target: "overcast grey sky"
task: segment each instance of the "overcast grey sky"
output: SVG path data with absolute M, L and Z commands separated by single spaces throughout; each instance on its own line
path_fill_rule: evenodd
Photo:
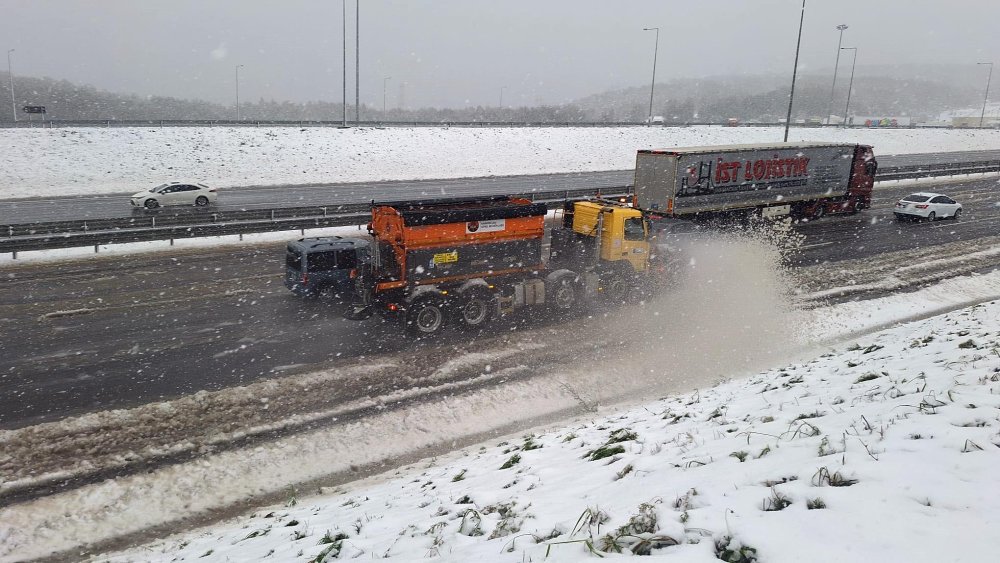
M 797 0 L 506 0 L 361 0 L 361 102 L 381 106 L 383 78 L 389 76 L 388 105 L 400 104 L 400 84 L 405 82 L 405 107 L 496 105 L 503 85 L 505 105 L 558 103 L 610 89 L 649 84 L 655 33 L 642 31 L 643 27 L 661 27 L 657 80 L 743 73 L 791 72 L 801 2 Z M 14 73 L 67 79 L 114 91 L 196 98 L 233 103 L 236 63 L 245 65 L 240 72 L 241 99 L 342 100 L 342 0 L 0 0 L 0 50 L 14 49 Z M 1000 60 L 1000 0 L 808 0 L 799 69 L 832 69 L 837 43 L 836 23 L 847 23 L 843 45 L 859 47 L 859 64 L 938 63 L 970 64 L 982 60 Z M 354 100 L 354 0 L 348 0 L 348 101 Z

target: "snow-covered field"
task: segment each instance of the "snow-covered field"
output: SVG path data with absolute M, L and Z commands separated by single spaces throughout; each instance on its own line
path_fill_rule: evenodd
M 628 552 L 691 561 L 833 562 L 850 561 L 991 561 L 1000 547 L 1000 471 L 1000 302 L 994 301 L 852 339 L 811 360 L 577 422 L 482 444 L 439 458 L 427 459 L 391 474 L 303 497 L 290 492 L 287 501 L 219 525 L 98 559 L 112 561 L 206 561 L 378 559 L 397 561 L 579 561 Z M 859 304 L 849 304 L 822 312 L 832 317 L 849 317 Z M 898 312 L 899 299 L 866 305 Z
M 782 128 L 701 126 L 684 128 L 642 127 L 618 128 L 350 128 L 118 128 L 0 129 L 0 199 L 47 196 L 133 192 L 167 180 L 193 179 L 223 188 L 259 185 L 305 184 L 428 178 L 443 178 L 628 169 L 634 166 L 635 150 L 645 148 L 781 141 Z M 1000 147 L 1000 132 L 993 130 L 853 130 L 803 128 L 791 130 L 790 141 L 830 141 L 873 143 L 877 154 L 993 149 Z

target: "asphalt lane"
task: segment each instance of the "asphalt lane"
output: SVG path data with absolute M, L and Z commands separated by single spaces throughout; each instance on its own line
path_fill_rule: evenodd
M 132 406 L 206 390 L 219 389 L 296 371 L 376 360 L 380 355 L 413 349 L 417 345 L 399 334 L 398 328 L 373 320 L 360 323 L 343 320 L 338 310 L 320 301 L 299 299 L 282 287 L 283 245 L 271 244 L 116 257 L 97 257 L 91 260 L 9 267 L 0 272 L 0 428 L 19 427 L 91 411 Z M 960 222 L 898 223 L 892 220 L 891 204 L 914 187 L 879 185 L 875 195 L 875 208 L 854 216 L 830 217 L 793 227 L 806 236 L 793 262 L 800 265 L 877 255 L 886 252 L 997 235 L 1000 222 L 1000 183 L 993 177 L 935 187 L 963 202 L 966 211 Z M 515 323 L 495 330 L 517 329 Z
M 411 199 L 493 195 L 587 188 L 613 190 L 632 185 L 634 174 L 632 170 L 592 172 L 405 181 L 338 183 L 315 185 L 255 186 L 219 190 L 219 203 L 205 210 L 190 208 L 171 208 L 170 213 L 201 215 L 217 210 L 226 211 L 302 206 L 333 207 L 346 204 Z M 33 222 L 115 218 L 128 217 L 145 211 L 131 209 L 128 199 L 131 192 L 110 195 L 28 199 L 0 201 L 0 225 L 22 224 Z M 877 156 L 881 167 L 987 160 L 1000 160 L 1000 151 L 963 151 L 952 152 Z M 136 191 L 153 187 L 137 186 Z
M 630 171 L 601 171 L 583 173 L 545 174 L 473 178 L 328 184 L 318 185 L 264 186 L 219 189 L 219 203 L 205 209 L 170 207 L 169 213 L 199 215 L 212 212 L 289 207 L 328 207 L 369 202 L 429 199 L 567 190 L 587 188 L 596 189 L 619 190 L 632 184 L 634 174 Z M 143 209 L 131 209 L 128 198 L 131 193 L 116 195 L 80 196 L 0 201 L 0 225 L 19 224 L 35 222 L 129 217 L 146 213 Z M 136 192 L 144 188 L 137 186 Z
M 882 253 L 930 246 L 1000 234 L 1000 177 L 992 175 L 984 178 L 938 185 L 904 186 L 877 184 L 873 195 L 872 208 L 856 215 L 827 217 L 819 221 L 798 225 L 795 229 L 807 237 L 799 253 L 791 258 L 792 264 L 801 266 L 822 262 L 877 255 Z M 942 220 L 932 222 L 898 222 L 892 211 L 896 201 L 907 194 L 919 191 L 944 192 L 964 205 L 960 221 Z

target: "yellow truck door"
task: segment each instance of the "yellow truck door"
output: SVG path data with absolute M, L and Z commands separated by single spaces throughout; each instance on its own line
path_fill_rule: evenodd
M 601 259 L 612 262 L 626 260 L 631 264 L 635 272 L 642 272 L 646 270 L 649 256 L 648 229 L 647 224 L 639 211 L 631 208 L 604 208 L 603 213 L 603 230 L 601 239 Z

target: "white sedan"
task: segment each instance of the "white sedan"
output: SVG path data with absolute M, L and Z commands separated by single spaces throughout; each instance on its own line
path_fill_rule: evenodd
M 143 207 L 147 209 L 154 209 L 161 206 L 174 205 L 193 205 L 201 207 L 206 206 L 217 201 L 217 194 L 215 188 L 209 188 L 206 184 L 187 182 L 169 182 L 155 187 L 147 191 L 137 193 L 131 196 L 131 206 L 136 207 Z
M 894 209 L 895 216 L 898 220 L 915 219 L 924 219 L 932 221 L 936 219 L 950 217 L 957 220 L 962 212 L 962 205 L 949 197 L 942 194 L 923 192 L 919 192 L 906 196 L 897 202 Z

